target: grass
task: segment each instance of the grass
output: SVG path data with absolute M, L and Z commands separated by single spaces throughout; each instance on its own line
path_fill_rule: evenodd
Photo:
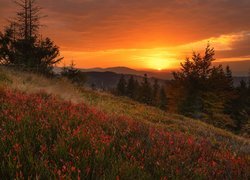
M 230 178 L 247 179 L 249 175 L 249 151 L 250 146 L 249 139 L 243 138 L 193 119 L 186 118 L 180 115 L 170 114 L 153 107 L 143 105 L 126 98 L 116 97 L 106 93 L 94 92 L 89 90 L 77 88 L 66 80 L 62 79 L 47 79 L 37 75 L 0 68 L 1 108 L 0 115 L 1 119 L 0 132 L 2 138 L 0 147 L 1 165 L 1 175 L 11 178 L 33 177 L 45 178 L 52 177 L 56 178 L 60 177 L 71 178 L 77 177 L 94 179 L 100 177 L 108 179 L 115 179 L 119 178 L 130 179 L 175 178 L 220 178 L 225 179 Z

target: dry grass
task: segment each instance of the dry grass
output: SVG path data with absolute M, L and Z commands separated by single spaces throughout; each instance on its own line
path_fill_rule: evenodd
M 0 72 L 0 74 L 4 74 L 11 82 L 12 83 L 8 83 L 8 87 L 25 92 L 30 93 L 35 93 L 43 91 L 49 94 L 53 94 L 65 100 L 70 101 L 77 103 L 81 101 L 79 98 L 81 94 L 78 89 L 65 79 L 54 79 L 44 78 L 43 76 L 35 74 L 18 71 L 1 67 Z
M 127 98 L 120 97 L 116 97 L 107 93 L 98 92 L 94 92 L 90 90 L 77 88 L 68 81 L 64 79 L 48 79 L 38 75 L 34 74 L 15 71 L 4 68 L 0 68 L 0 76 L 6 76 L 5 78 L 10 79 L 7 84 L 8 88 L 15 89 L 29 93 L 34 93 L 42 91 L 55 95 L 65 100 L 74 102 L 75 103 L 79 103 L 83 102 L 109 114 L 120 116 L 126 116 L 138 121 L 149 123 L 156 126 L 173 131 L 181 131 L 187 134 L 194 135 L 197 137 L 203 137 L 210 138 L 211 142 L 215 145 L 220 142 L 224 142 L 238 150 L 243 152 L 250 153 L 250 140 L 246 138 L 240 137 L 221 129 L 212 126 L 197 120 L 195 120 L 174 114 L 169 114 L 156 108 L 144 105 L 133 101 Z M 6 86 L 6 82 L 0 81 L 1 84 Z

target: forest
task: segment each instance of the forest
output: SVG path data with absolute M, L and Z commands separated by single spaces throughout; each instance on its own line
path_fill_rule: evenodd
M 132 75 L 127 83 L 123 75 L 121 77 L 116 89 L 115 94 L 121 96 L 126 96 L 142 103 L 158 107 L 169 112 L 182 114 L 186 116 L 204 121 L 217 127 L 229 130 L 235 133 L 249 137 L 250 133 L 250 76 L 248 82 L 242 80 L 239 87 L 234 87 L 233 73 L 229 66 L 223 68 L 222 65 L 214 66 L 212 64 L 215 59 L 215 50 L 207 44 L 204 55 L 194 52 L 192 56 L 188 58 L 182 63 L 179 71 L 173 73 L 173 79 L 171 82 L 167 82 L 165 86 L 160 87 L 156 78 L 154 85 L 149 83 L 147 75 L 145 73 L 144 81 L 140 84 Z

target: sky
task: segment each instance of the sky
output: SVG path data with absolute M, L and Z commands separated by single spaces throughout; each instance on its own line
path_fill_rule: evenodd
M 61 54 L 64 58 L 62 64 L 68 64 L 73 60 L 78 67 L 83 68 L 125 66 L 137 69 L 152 69 L 156 70 L 171 69 L 179 67 L 180 62 L 188 56 L 192 55 L 192 51 L 202 52 L 206 46 L 208 42 L 216 49 L 216 62 L 226 62 L 237 61 L 239 65 L 243 61 L 248 61 L 249 67 L 242 68 L 242 72 L 250 70 L 250 0 L 52 0 L 37 0 L 40 6 L 43 7 L 42 14 L 49 15 L 40 22 L 44 25 L 41 31 L 43 35 L 52 38 L 61 50 Z M 16 8 L 11 0 L 0 0 L 0 24 L 6 24 L 6 19 L 15 15 Z

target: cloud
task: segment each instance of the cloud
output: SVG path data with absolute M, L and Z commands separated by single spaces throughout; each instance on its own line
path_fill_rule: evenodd
M 221 51 L 219 51 L 219 57 L 224 58 L 250 58 L 250 32 L 245 32 L 239 35 L 238 34 L 238 38 L 234 39 L 230 46 L 230 49 Z
M 95 51 L 108 49 L 137 48 L 174 47 L 209 39 L 212 37 L 217 38 L 229 34 L 236 34 L 245 31 L 250 32 L 250 0 L 151 0 L 52 0 L 42 0 L 38 3 L 44 8 L 43 13 L 48 14 L 48 18 L 43 19 L 43 23 L 48 26 L 42 31 L 48 36 L 54 39 L 61 47 L 64 51 Z M 221 55 L 230 56 L 241 55 L 245 50 L 241 46 L 246 45 L 235 42 L 230 55 L 229 51 L 220 52 Z M 0 0 L 0 14 L 9 15 L 10 7 L 14 8 L 11 4 L 9 0 Z M 248 38 L 244 40 L 244 37 L 241 41 L 249 42 Z M 235 49 L 241 49 L 240 51 Z

